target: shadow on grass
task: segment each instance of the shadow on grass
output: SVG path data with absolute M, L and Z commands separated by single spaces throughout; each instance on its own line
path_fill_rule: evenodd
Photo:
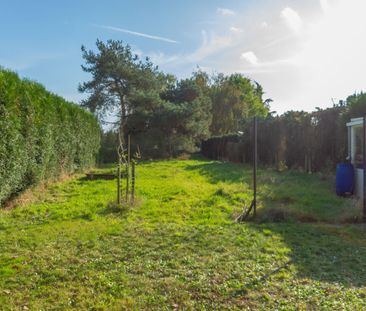
M 248 225 L 267 234 L 280 234 L 285 244 L 291 249 L 289 263 L 282 267 L 283 263 L 277 265 L 283 269 L 294 265 L 300 277 L 326 282 L 341 284 L 348 287 L 361 287 L 366 285 L 366 227 L 362 225 L 351 225 L 343 226 L 327 224 L 323 222 L 339 223 L 346 219 L 345 215 L 352 222 L 357 221 L 356 208 L 352 213 L 348 212 L 353 209 L 352 200 L 337 197 L 333 191 L 331 181 L 323 179 L 317 174 L 310 175 L 294 171 L 288 171 L 281 173 L 271 170 L 258 170 L 258 183 L 260 203 L 261 207 L 258 211 L 259 224 L 254 222 Z M 200 164 L 188 166 L 186 170 L 197 170 L 212 183 L 225 182 L 239 183 L 244 182 L 251 184 L 251 168 L 240 164 L 203 160 Z M 269 276 L 276 272 L 276 270 L 267 272 Z M 249 287 L 256 284 L 248 284 Z
M 334 188 L 334 183 L 330 178 L 325 178 L 320 174 L 308 174 L 297 171 L 290 170 L 281 172 L 268 168 L 263 168 L 258 170 L 257 175 L 257 194 L 261 212 L 265 216 L 263 221 L 270 221 L 274 220 L 275 222 L 293 220 L 307 223 L 312 222 L 347 223 L 357 223 L 360 219 L 360 212 L 353 199 L 341 198 L 336 196 Z M 243 188 L 251 197 L 252 179 L 252 167 L 240 164 L 215 161 L 208 162 L 203 159 L 201 163 L 198 158 L 199 164 L 186 166 L 186 170 L 194 170 L 198 171 L 200 175 L 205 176 L 209 182 L 213 184 L 222 183 L 229 183 L 246 184 L 246 191 L 244 186 Z
M 207 162 L 207 159 L 201 158 L 196 158 L 197 162 L 202 160 L 202 163 L 194 165 L 190 165 L 185 168 L 187 170 L 194 170 L 198 171 L 201 175 L 206 177 L 211 183 L 226 182 L 251 182 L 251 176 L 250 172 L 249 167 L 245 168 L 246 167 L 241 164 L 226 162 L 221 162 L 217 161 Z
M 117 177 L 115 173 L 89 173 L 84 176 L 79 178 L 78 180 L 81 181 L 88 181 L 105 180 L 117 180 Z M 121 178 L 125 178 L 126 177 L 126 173 L 125 172 L 121 172 Z
M 88 174 L 85 176 L 78 179 L 81 181 L 85 181 L 102 180 L 112 180 L 116 179 L 116 176 L 113 174 L 96 174 L 90 175 L 92 174 Z
M 102 216 L 115 215 L 125 215 L 129 209 L 131 207 L 128 205 L 119 205 L 115 202 L 109 202 L 106 207 L 98 212 L 98 214 Z
M 326 282 L 337 283 L 347 287 L 362 287 L 366 285 L 366 228 L 364 225 L 352 226 L 316 225 L 306 224 L 266 224 L 262 225 L 249 225 L 255 229 L 262 231 L 265 235 L 269 235 L 273 233 L 280 234 L 287 245 L 291 250 L 289 255 L 291 259 L 287 264 L 296 266 L 297 273 L 301 277 Z M 272 274 L 273 270 L 267 273 Z M 283 268 L 280 263 L 279 267 Z
M 114 215 L 126 217 L 129 211 L 133 209 L 138 207 L 141 203 L 141 199 L 139 198 L 135 198 L 133 202 L 127 202 L 122 201 L 122 202 L 119 206 L 115 201 L 107 203 L 106 207 L 98 212 L 99 215 L 102 216 Z

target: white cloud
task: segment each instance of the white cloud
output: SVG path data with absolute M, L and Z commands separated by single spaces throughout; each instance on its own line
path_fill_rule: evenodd
M 303 22 L 297 11 L 293 10 L 292 8 L 286 7 L 281 12 L 281 16 L 290 29 L 296 33 L 298 33 L 300 30 L 303 24 Z
M 138 36 L 154 40 L 162 41 L 170 43 L 179 43 L 178 41 L 171 39 L 159 36 L 133 31 L 125 29 L 112 26 L 100 25 L 94 25 L 97 27 L 101 28 L 118 32 L 126 33 L 131 35 Z
M 260 63 L 249 73 L 252 77 L 262 83 L 269 96 L 276 100 L 273 104 L 274 109 L 281 112 L 291 109 L 302 109 L 310 111 L 317 107 L 329 107 L 332 103 L 331 98 L 343 99 L 354 92 L 366 89 L 366 85 L 362 68 L 366 68 L 366 42 L 362 39 L 366 25 L 363 15 L 366 10 L 366 0 L 339 0 L 331 1 L 319 1 L 317 7 L 313 8 L 312 15 L 302 18 L 302 28 L 296 36 L 284 35 L 278 28 L 272 41 L 260 42 L 267 47 L 263 50 L 268 51 L 270 61 L 266 63 Z M 286 58 L 281 61 L 277 58 L 272 58 L 274 54 L 282 55 L 287 53 Z M 262 69 L 274 69 L 262 73 Z M 253 40 L 250 44 L 256 44 Z
M 212 32 L 209 36 L 206 31 L 202 31 L 202 35 L 203 39 L 201 46 L 195 51 L 186 58 L 192 62 L 203 60 L 206 57 L 210 55 L 218 52 L 228 47 L 232 44 L 233 40 L 232 37 L 228 36 L 220 36 L 213 33 Z
M 366 68 L 366 42 L 362 40 L 366 26 L 366 21 L 363 14 L 366 10 L 366 2 L 363 0 L 342 0 L 332 4 L 328 1 L 325 16 L 315 24 L 311 25 L 310 31 L 304 39 L 304 47 L 297 56 L 298 63 L 301 67 L 301 73 L 299 81 L 302 89 L 308 91 L 307 98 L 313 101 L 314 105 L 329 102 L 332 97 L 339 98 L 343 98 L 357 90 L 365 89 L 366 85 L 364 77 L 363 68 Z
M 202 68 L 209 68 L 213 71 L 228 73 L 240 72 L 261 83 L 268 97 L 273 98 L 272 109 L 281 112 L 292 109 L 311 111 L 318 107 L 328 107 L 332 105 L 331 98 L 344 98 L 356 91 L 366 90 L 366 84 L 363 70 L 366 66 L 366 41 L 362 40 L 366 27 L 366 20 L 363 15 L 366 10 L 366 0 L 323 0 L 311 1 L 291 0 L 292 5 L 297 9 L 285 8 L 278 2 L 273 2 L 271 7 L 263 6 L 251 7 L 249 12 L 236 13 L 234 28 L 246 30 L 240 33 L 230 28 L 228 21 L 216 17 L 217 25 L 206 26 L 211 30 L 202 32 L 202 40 L 196 49 L 171 55 L 157 52 L 153 54 L 158 64 L 162 65 L 164 70 L 186 77 L 198 65 Z M 266 22 L 261 25 L 261 20 Z
M 230 31 L 234 33 L 241 33 L 244 31 L 240 28 L 236 27 L 230 27 Z
M 328 0 L 320 0 L 320 4 L 322 9 L 324 13 L 327 13 L 328 12 L 330 8 L 330 4 L 329 4 Z
M 150 53 L 151 60 L 155 63 L 160 66 L 168 65 L 173 66 L 178 66 L 182 65 L 187 66 L 187 64 L 193 64 L 194 66 L 201 65 L 201 62 L 204 61 L 211 56 L 216 54 L 226 49 L 234 44 L 234 40 L 232 36 L 220 36 L 214 33 L 208 34 L 206 31 L 202 30 L 202 42 L 200 46 L 195 50 L 189 53 L 186 53 L 174 55 L 167 55 L 161 52 L 157 53 Z
M 268 23 L 264 21 L 261 23 L 261 28 L 266 29 L 268 28 Z
M 242 59 L 246 61 L 252 65 L 257 65 L 258 63 L 258 59 L 254 52 L 250 51 L 248 51 L 246 52 L 241 54 L 241 59 Z
M 174 63 L 175 63 L 180 60 L 181 55 L 166 55 L 165 53 L 161 52 L 153 52 L 148 55 L 153 63 L 160 66 L 169 64 Z
M 217 9 L 217 13 L 218 13 L 224 16 L 232 16 L 236 15 L 235 11 L 225 8 L 219 8 Z

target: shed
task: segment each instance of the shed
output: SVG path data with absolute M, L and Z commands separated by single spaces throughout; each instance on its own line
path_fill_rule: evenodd
M 355 194 L 362 199 L 363 195 L 363 117 L 360 118 L 352 118 L 350 122 L 347 123 L 348 133 L 348 159 L 353 165 L 355 169 Z

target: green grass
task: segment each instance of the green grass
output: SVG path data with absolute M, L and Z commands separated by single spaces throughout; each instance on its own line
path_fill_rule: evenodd
M 10 211 L 0 210 L 0 309 L 60 310 L 69 309 L 85 310 L 218 309 L 296 309 L 361 310 L 366 308 L 366 228 L 362 225 L 339 225 L 343 220 L 358 216 L 358 210 L 350 199 L 341 199 L 334 195 L 332 182 L 319 176 L 290 172 L 279 173 L 271 170 L 260 170 L 259 175 L 259 200 L 258 221 L 244 224 L 233 223 L 244 203 L 249 204 L 251 197 L 250 185 L 251 169 L 240 165 L 195 159 L 197 160 L 145 162 L 138 166 L 137 185 L 138 204 L 128 209 L 116 209 L 111 203 L 115 198 L 115 181 L 74 179 L 50 186 L 47 192 L 40 193 L 36 202 Z M 287 220 L 278 224 L 272 221 Z

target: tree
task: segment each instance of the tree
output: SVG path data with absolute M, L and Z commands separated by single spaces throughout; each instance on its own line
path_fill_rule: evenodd
M 133 54 L 129 45 L 119 41 L 110 40 L 105 43 L 99 40 L 96 41 L 97 51 L 88 50 L 82 45 L 82 56 L 85 62 L 82 66 L 82 70 L 92 75 L 92 79 L 79 85 L 79 91 L 83 93 L 88 93 L 89 97 L 81 103 L 94 113 L 98 115 L 100 119 L 105 121 L 105 116 L 112 113 L 117 115 L 118 119 L 116 122 L 123 137 L 125 133 L 125 128 L 128 117 L 134 112 L 134 108 L 131 104 L 130 98 L 131 94 L 137 90 L 157 89 L 163 85 L 164 76 L 158 70 L 150 61 L 148 58 L 141 60 L 138 55 Z
M 118 137 L 116 132 L 113 130 L 109 130 L 104 132 L 103 132 L 101 136 L 101 147 L 99 151 L 98 160 L 101 163 L 116 163 L 117 159 L 116 148 L 116 141 L 118 141 Z
M 136 113 L 127 121 L 127 130 L 132 133 L 141 146 L 152 156 L 157 157 L 171 157 L 182 151 L 193 151 L 200 141 L 209 136 L 209 127 L 211 120 L 211 102 L 209 97 L 205 95 L 197 82 L 195 78 L 187 79 L 173 82 L 172 77 L 170 83 L 164 92 L 160 93 L 153 90 L 135 93 L 131 100 L 137 108 Z
M 263 94 L 262 87 L 257 83 L 253 83 L 250 79 L 246 78 L 239 74 L 233 74 L 229 76 L 225 76 L 222 74 L 218 74 L 214 79 L 211 90 L 212 108 L 212 113 L 213 117 L 211 126 L 210 128 L 212 135 L 223 135 L 235 133 L 240 129 L 242 125 L 241 123 L 250 117 L 255 116 L 266 116 L 269 111 L 269 100 L 264 103 L 262 98 Z
M 204 94 L 203 86 L 200 82 L 200 77 L 194 75 L 192 78 L 179 81 L 174 89 L 166 93 L 163 97 L 173 104 L 169 111 L 174 111 L 177 115 L 176 120 L 172 125 L 170 132 L 172 136 L 180 136 L 181 145 L 185 145 L 186 148 L 191 149 L 210 135 L 209 127 L 212 120 L 211 110 L 212 104 L 210 98 Z
M 189 78 L 178 81 L 171 75 L 164 74 L 146 58 L 142 60 L 137 55 L 133 55 L 130 46 L 120 41 L 109 40 L 105 43 L 97 40 L 96 45 L 97 51 L 87 50 L 83 45 L 82 54 L 85 64 L 81 66 L 84 71 L 91 74 L 90 81 L 79 84 L 79 91 L 88 93 L 89 97 L 81 103 L 98 116 L 101 121 L 108 122 L 112 118 L 119 132 L 117 136 L 123 139 L 127 134 L 132 135 L 133 141 L 141 147 L 143 153 L 147 153 L 157 157 L 172 156 L 182 151 L 194 151 L 201 141 L 213 134 L 218 135 L 235 133 L 240 129 L 247 118 L 255 115 L 264 116 L 268 114 L 268 103 L 262 101 L 263 89 L 259 84 L 255 83 L 239 74 L 228 76 L 220 74 L 212 78 L 206 73 L 199 69 Z

